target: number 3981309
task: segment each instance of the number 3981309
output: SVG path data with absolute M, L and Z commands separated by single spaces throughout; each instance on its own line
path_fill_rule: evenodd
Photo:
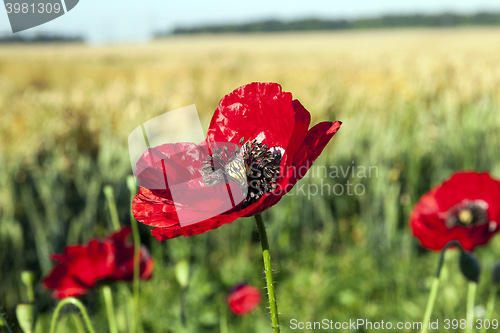
M 8 14 L 13 13 L 58 13 L 62 10 L 60 3 L 51 4 L 53 3 L 40 3 L 36 4 L 32 3 L 33 4 L 23 3 L 6 3 L 5 5 Z

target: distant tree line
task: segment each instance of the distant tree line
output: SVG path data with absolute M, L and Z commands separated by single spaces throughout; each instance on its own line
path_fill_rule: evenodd
M 410 15 L 389 15 L 373 18 L 363 18 L 351 20 L 341 20 L 305 19 L 290 21 L 270 20 L 240 24 L 216 25 L 210 25 L 195 27 L 179 27 L 170 32 L 156 33 L 157 37 L 173 34 L 226 33 L 255 33 L 297 31 L 332 30 L 361 29 L 392 28 L 417 27 L 448 27 L 471 26 L 491 26 L 500 25 L 500 13 L 491 13 L 484 12 L 469 15 L 465 15 L 450 13 L 446 13 L 435 15 L 424 15 L 420 14 Z
M 84 42 L 84 38 L 77 36 L 67 36 L 51 34 L 39 34 L 32 36 L 23 36 L 15 34 L 13 35 L 8 35 L 0 36 L 0 43 L 70 43 L 68 42 L 75 43 L 80 43 Z

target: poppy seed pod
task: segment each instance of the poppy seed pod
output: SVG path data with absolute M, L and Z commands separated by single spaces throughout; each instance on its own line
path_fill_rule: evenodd
M 492 273 L 492 281 L 495 285 L 496 284 L 500 283 L 500 262 L 494 266 Z
M 474 282 L 478 283 L 481 271 L 481 267 L 479 261 L 471 253 L 466 251 L 462 251 L 459 258 L 459 266 L 462 273 L 468 280 Z

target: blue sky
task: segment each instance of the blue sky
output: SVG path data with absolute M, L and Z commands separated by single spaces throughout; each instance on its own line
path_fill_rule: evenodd
M 27 31 L 31 33 L 44 32 L 55 32 L 82 35 L 94 43 L 148 41 L 153 31 L 170 30 L 178 26 L 195 26 L 209 23 L 214 24 L 245 22 L 269 18 L 292 19 L 308 17 L 331 18 L 352 18 L 399 13 L 436 13 L 447 11 L 466 13 L 481 11 L 500 11 L 500 0 L 361 0 L 341 1 L 337 0 L 279 1 L 265 0 L 241 1 L 235 0 L 211 1 L 203 0 L 199 1 L 133 0 L 80 0 L 79 4 L 70 12 L 55 20 Z M 0 33 L 11 33 L 6 11 L 0 10 Z

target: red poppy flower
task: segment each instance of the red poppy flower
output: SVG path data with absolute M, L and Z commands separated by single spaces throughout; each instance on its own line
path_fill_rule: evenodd
M 280 85 L 275 83 L 251 83 L 237 89 L 222 99 L 212 118 L 206 141 L 198 145 L 190 143 L 165 144 L 147 150 L 137 163 L 136 176 L 140 179 L 141 186 L 133 201 L 133 211 L 135 218 L 143 223 L 155 227 L 151 232 L 159 241 L 180 236 L 190 236 L 212 230 L 239 218 L 253 216 L 276 204 L 305 174 L 330 140 L 340 127 L 341 122 L 322 122 L 309 129 L 310 115 L 298 100 L 293 100 L 291 93 L 283 92 Z
M 59 262 L 53 269 L 49 275 L 43 279 L 43 284 L 46 289 L 53 290 L 52 297 L 60 299 L 84 294 L 89 290 L 104 280 L 124 280 L 129 281 L 133 279 L 134 246 L 132 242 L 128 241 L 128 237 L 131 232 L 131 227 L 125 227 L 101 240 L 94 239 L 85 245 L 77 245 L 65 247 L 64 254 L 55 254 L 50 257 Z M 147 279 L 151 277 L 154 263 L 148 251 L 145 247 L 141 247 L 140 254 L 140 279 Z
M 422 246 L 434 250 L 441 250 L 449 241 L 458 240 L 464 249 L 471 251 L 475 246 L 485 244 L 500 228 L 499 224 L 500 220 L 500 182 L 492 179 L 488 173 L 460 172 L 453 175 L 446 181 L 421 197 L 413 209 L 410 218 L 410 223 L 413 233 L 420 241 Z
M 238 286 L 231 291 L 228 300 L 229 306 L 232 312 L 238 315 L 245 315 L 249 313 L 255 309 L 259 304 L 261 299 L 261 295 L 260 291 L 256 288 L 252 286 L 243 284 Z

